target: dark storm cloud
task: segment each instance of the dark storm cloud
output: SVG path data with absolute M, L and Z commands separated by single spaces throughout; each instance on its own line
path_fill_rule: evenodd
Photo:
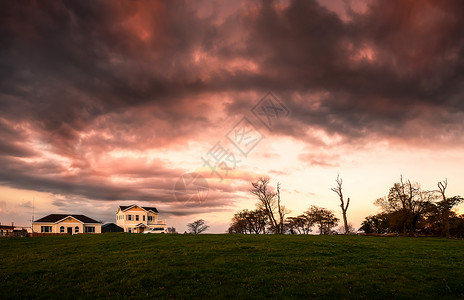
M 172 109 L 183 99 L 206 92 L 229 91 L 255 91 L 259 94 L 271 89 L 287 101 L 295 119 L 307 126 L 319 126 L 330 132 L 339 132 L 348 137 L 366 134 L 363 130 L 369 128 L 372 133 L 391 135 L 400 131 L 381 130 L 387 124 L 399 128 L 409 119 L 417 104 L 449 112 L 444 118 L 453 118 L 453 113 L 463 109 L 463 19 L 459 17 L 464 5 L 460 1 L 426 2 L 402 1 L 372 2 L 364 14 L 351 13 L 349 22 L 342 21 L 339 16 L 314 1 L 292 1 L 284 9 L 265 0 L 251 12 L 240 11 L 227 17 L 220 25 L 213 23 L 214 17 L 199 18 L 194 9 L 179 1 L 157 2 L 125 2 L 121 1 L 71 2 L 52 1 L 48 2 L 2 2 L 0 37 L 3 45 L 0 59 L 3 70 L 0 74 L 3 113 L 20 115 L 33 121 L 35 125 L 52 135 L 51 142 L 63 149 L 70 151 L 81 130 L 96 116 L 149 102 L 166 110 L 164 117 L 175 123 L 202 121 L 189 119 L 189 114 Z M 196 48 L 225 62 L 238 58 L 254 62 L 260 71 L 232 70 L 219 67 L 210 69 L 192 64 L 192 54 Z M 297 100 L 293 95 L 311 93 L 325 90 L 328 94 L 317 109 L 305 109 L 305 99 Z M 370 61 L 364 58 L 355 59 L 364 51 L 372 51 L 375 57 Z M 281 129 L 290 134 L 299 135 L 300 131 L 292 132 L 292 126 Z M 232 102 L 231 110 L 237 109 Z
M 66 202 L 70 200 L 87 201 L 86 199 L 109 201 L 130 201 L 151 202 L 155 201 L 160 204 L 177 206 L 183 211 L 192 213 L 200 209 L 211 209 L 230 206 L 238 199 L 234 192 L 244 189 L 247 182 L 241 183 L 240 186 L 225 185 L 214 179 L 208 180 L 208 198 L 201 202 L 197 202 L 189 206 L 180 198 L 175 195 L 175 185 L 184 171 L 167 168 L 160 162 L 156 161 L 157 169 L 152 169 L 150 165 L 146 166 L 122 167 L 111 169 L 106 172 L 95 172 L 88 174 L 63 174 L 63 168 L 60 164 L 46 163 L 26 164 L 16 160 L 0 158 L 0 164 L 4 167 L 0 168 L 0 182 L 15 188 L 32 190 L 60 195 L 54 202 L 54 206 L 70 206 Z M 127 179 L 135 178 L 142 182 L 134 183 L 128 182 L 114 183 L 109 180 L 110 175 L 122 176 Z
M 282 123 L 281 132 L 303 138 L 303 133 L 295 128 L 321 128 L 328 133 L 341 135 L 345 142 L 362 138 L 385 138 L 398 137 L 407 140 L 419 136 L 424 139 L 441 137 L 452 140 L 457 137 L 444 135 L 439 130 L 448 131 L 457 126 L 462 129 L 461 114 L 464 107 L 464 74 L 463 70 L 464 20 L 459 16 L 464 7 L 462 1 L 387 1 L 371 2 L 364 14 L 351 13 L 349 22 L 342 21 L 339 16 L 314 1 L 292 1 L 287 8 L 282 9 L 266 1 L 246 21 L 250 36 L 247 46 L 249 56 L 259 61 L 260 73 L 249 80 L 249 86 L 271 89 L 285 101 L 292 113 L 293 123 Z M 316 106 L 312 105 L 310 98 L 313 93 L 323 93 Z M 411 122 L 424 126 L 424 132 L 418 132 L 414 129 L 407 128 Z M 246 103 L 242 106 L 233 103 L 229 107 L 230 111 L 246 110 Z
M 205 37 L 215 28 L 195 17 L 192 10 L 188 9 L 182 1 L 156 2 L 147 1 L 131 2 L 117 2 L 107 1 L 85 2 L 73 1 L 17 2 L 9 1 L 0 3 L 0 37 L 2 46 L 0 80 L 2 114 L 11 118 L 27 119 L 50 136 L 50 141 L 62 151 L 71 151 L 78 134 L 97 116 L 149 102 L 169 111 L 187 94 L 203 90 L 205 86 L 189 65 L 190 53 L 193 46 L 209 47 L 209 41 Z M 167 114 L 172 121 L 190 117 L 175 110 Z
M 188 144 L 189 140 L 198 138 L 198 130 L 218 127 L 211 120 L 212 108 L 224 93 L 231 100 L 225 104 L 225 115 L 243 115 L 270 89 L 288 106 L 291 117 L 281 121 L 271 134 L 284 134 L 312 145 L 325 145 L 311 132 L 318 130 L 341 137 L 340 143 L 357 143 L 363 140 L 383 140 L 396 139 L 410 144 L 432 141 L 462 141 L 464 81 L 463 75 L 464 19 L 460 17 L 464 7 L 461 1 L 371 1 L 364 13 L 348 12 L 348 21 L 314 1 L 290 1 L 286 7 L 268 0 L 232 8 L 226 13 L 218 8 L 222 2 L 205 2 L 197 8 L 194 2 L 167 1 L 2 1 L 0 8 L 0 181 L 11 186 L 102 200 L 151 200 L 155 197 L 163 202 L 172 202 L 172 187 L 183 170 L 170 171 L 162 162 L 148 167 L 137 161 L 132 165 L 120 163 L 117 158 L 106 164 L 107 170 L 95 170 L 95 165 L 113 150 L 153 149 Z M 224 185 L 213 186 L 208 208 L 225 205 L 218 191 L 224 189 Z M 301 155 L 301 159 L 317 165 L 332 165 L 330 157 Z M 140 184 L 118 184 L 106 179 L 112 175 L 141 181 Z M 48 159 L 54 155 L 66 158 L 66 162 Z

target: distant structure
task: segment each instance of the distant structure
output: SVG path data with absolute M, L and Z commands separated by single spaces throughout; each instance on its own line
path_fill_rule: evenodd
M 28 236 L 28 233 L 26 229 L 21 227 L 17 227 L 13 225 L 13 222 L 11 226 L 7 225 L 1 225 L 0 223 L 0 237 L 24 237 Z
M 116 213 L 116 224 L 124 229 L 124 232 L 135 233 L 142 233 L 149 230 L 152 232 L 160 231 L 158 232 L 166 232 L 166 224 L 165 220 L 158 221 L 158 217 L 159 211 L 154 207 L 142 207 L 134 204 L 129 206 L 119 206 L 118 210 Z
M 33 222 L 33 233 L 56 234 L 68 234 L 97 233 L 101 233 L 101 223 L 95 220 L 84 215 L 51 214 Z
M 102 233 L 120 232 L 124 232 L 124 228 L 121 227 L 113 223 L 107 223 L 103 225 L 102 225 L 101 229 Z
M 14 230 L 14 226 L 0 225 L 0 236 L 2 237 L 6 237 L 11 235 L 9 234 L 12 234 Z

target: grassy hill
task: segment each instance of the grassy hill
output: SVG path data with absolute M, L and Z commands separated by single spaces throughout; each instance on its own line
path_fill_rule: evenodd
M 412 298 L 421 299 L 441 297 L 464 298 L 464 241 L 432 238 L 418 238 L 343 236 L 202 235 L 152 235 L 130 234 L 104 234 L 99 235 L 57 236 L 45 237 L 0 239 L 0 298 L 146 298 L 266 298 L 270 297 L 287 298 Z

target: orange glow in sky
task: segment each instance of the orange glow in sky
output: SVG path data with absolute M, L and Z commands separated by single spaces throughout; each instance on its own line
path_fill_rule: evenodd
M 14 2 L 0 5 L 4 15 L 0 20 L 0 42 L 4 50 L 0 55 L 0 211 L 0 222 L 29 226 L 34 208 L 35 218 L 52 213 L 86 214 L 95 219 L 114 223 L 117 206 L 136 203 L 159 208 L 161 218 L 182 233 L 189 222 L 203 217 L 211 226 L 210 232 L 225 233 L 234 213 L 245 208 L 254 209 L 256 201 L 249 192 L 250 182 L 261 176 L 269 176 L 273 187 L 281 183 L 282 200 L 292 216 L 300 214 L 311 205 L 328 207 L 341 216 L 337 196 L 331 191 L 338 173 L 343 179 L 346 196 L 351 198 L 348 220 L 357 228 L 366 216 L 378 213 L 372 202 L 386 194 L 400 176 L 419 182 L 427 190 L 436 189 L 437 182 L 449 178 L 448 196 L 463 195 L 464 118 L 462 58 L 464 43 L 462 1 L 242 1 L 144 1 L 112 1 L 60 3 L 34 3 Z M 185 173 L 199 173 L 208 183 L 207 199 L 186 205 L 176 197 L 175 185 Z

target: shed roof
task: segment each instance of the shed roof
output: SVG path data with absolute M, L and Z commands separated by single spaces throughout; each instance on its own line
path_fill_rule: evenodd
M 14 229 L 14 226 L 4 225 L 0 225 L 0 229 Z

